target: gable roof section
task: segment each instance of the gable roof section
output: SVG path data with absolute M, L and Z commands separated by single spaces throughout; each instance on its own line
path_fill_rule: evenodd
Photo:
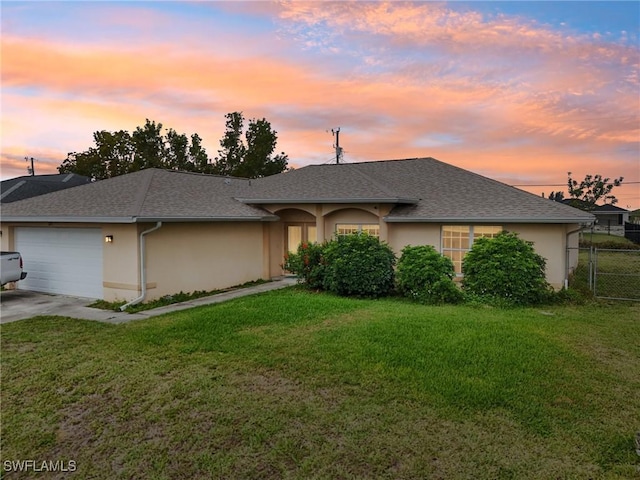
M 323 165 L 312 165 L 280 174 L 254 180 L 245 197 L 239 197 L 238 200 L 248 204 L 327 203 L 402 203 L 413 204 L 418 202 L 418 197 L 404 195 L 388 187 L 386 179 L 368 175 L 364 168 L 364 162 L 355 164 Z
M 502 222 L 535 223 L 591 223 L 594 218 L 591 214 L 529 193 L 457 167 L 429 158 L 309 166 L 278 175 L 255 180 L 245 196 L 238 199 L 248 204 L 275 203 L 353 203 L 357 201 L 371 203 L 392 203 L 397 204 L 385 219 L 388 222 L 455 222 L 498 223 Z
M 2 181 L 0 188 L 0 203 L 9 203 L 41 195 L 48 193 L 90 183 L 90 178 L 72 173 L 64 174 L 24 176 Z
M 278 218 L 263 209 L 236 201 L 233 197 L 241 194 L 248 186 L 249 180 L 154 169 L 148 169 L 78 187 L 36 197 L 2 206 L 2 221 L 29 222 L 78 222 L 129 223 L 159 221 L 175 222 L 192 221 L 251 221 L 274 220 Z

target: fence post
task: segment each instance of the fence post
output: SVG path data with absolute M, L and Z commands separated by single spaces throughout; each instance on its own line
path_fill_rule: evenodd
M 593 245 L 589 245 L 589 271 L 587 277 L 587 281 L 589 284 L 589 291 L 590 289 L 593 293 Z
M 597 295 L 597 273 L 598 253 L 598 249 L 594 247 L 594 251 L 593 274 L 593 294 L 595 298 Z

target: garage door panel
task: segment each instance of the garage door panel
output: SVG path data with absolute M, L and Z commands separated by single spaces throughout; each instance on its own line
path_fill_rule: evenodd
M 102 233 L 100 228 L 54 228 L 20 227 L 15 230 L 15 248 L 22 254 L 28 275 L 26 279 L 17 284 L 20 289 L 96 298 L 102 298 Z

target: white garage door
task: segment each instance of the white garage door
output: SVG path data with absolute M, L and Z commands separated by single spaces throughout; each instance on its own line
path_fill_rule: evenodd
M 17 283 L 17 287 L 20 289 L 93 298 L 103 298 L 103 249 L 101 228 L 52 228 L 18 227 L 15 231 L 15 250 L 21 253 L 24 261 L 24 270 L 28 272 L 27 278 Z

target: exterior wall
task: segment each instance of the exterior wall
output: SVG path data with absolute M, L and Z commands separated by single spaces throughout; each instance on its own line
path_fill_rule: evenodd
M 441 225 L 429 223 L 388 223 L 389 235 L 389 243 L 395 253 L 399 256 L 403 248 L 408 245 L 416 246 L 425 245 L 432 245 L 437 251 L 441 252 Z
M 534 248 L 539 255 L 546 259 L 546 273 L 547 281 L 556 289 L 562 288 L 566 277 L 567 260 L 566 257 L 567 249 L 566 238 L 567 230 L 566 225 L 545 224 L 521 224 L 517 225 L 505 225 L 506 230 L 512 231 L 519 234 L 521 239 L 534 242 Z
M 102 226 L 104 236 L 113 235 L 113 243 L 104 243 L 103 254 L 103 276 L 104 300 L 109 301 L 125 300 L 130 301 L 140 296 L 139 275 L 139 255 L 138 234 L 140 230 L 139 226 L 135 224 L 108 224 Z
M 279 276 L 284 274 L 282 267 L 284 260 L 285 243 L 284 242 L 284 224 L 281 220 L 276 222 L 270 222 L 268 226 L 269 236 L 269 276 L 272 277 Z
M 380 220 L 376 215 L 368 211 L 354 208 L 346 208 L 331 212 L 325 215 L 325 238 L 330 239 L 334 236 L 337 224 L 373 224 L 380 225 Z
M 274 213 L 282 214 L 280 221 L 264 223 L 254 222 L 168 223 L 147 236 L 147 301 L 180 291 L 211 290 L 224 288 L 254 280 L 282 275 L 286 221 L 316 221 L 319 239 L 331 239 L 337 223 L 376 223 L 380 225 L 381 239 L 387 241 L 398 256 L 405 245 L 431 245 L 441 252 L 441 224 L 423 223 L 386 223 L 379 218 L 387 213 L 389 206 L 363 205 L 289 205 L 279 210 L 273 207 Z M 103 246 L 103 283 L 105 300 L 131 300 L 139 296 L 139 233 L 155 225 L 101 224 L 103 236 L 112 235 L 114 242 Z M 503 228 L 518 233 L 522 239 L 534 242 L 534 249 L 547 260 L 547 281 L 556 288 L 562 287 L 567 273 L 577 266 L 577 249 L 566 256 L 567 247 L 577 247 L 578 233 L 570 234 L 567 245 L 567 233 L 578 229 L 578 225 L 503 224 Z M 0 244 L 3 250 L 14 250 L 13 224 L 0 224 Z M 86 224 L 57 224 L 56 227 L 86 227 Z M 46 224 L 34 224 L 28 226 L 49 226 Z
M 146 235 L 147 253 L 147 281 L 148 287 L 146 301 L 182 291 L 211 290 L 224 288 L 263 278 L 263 224 L 258 222 L 212 222 L 208 223 L 166 223 L 158 230 Z M 147 224 L 144 228 L 149 229 L 154 224 Z
M 224 288 L 267 277 L 265 250 L 269 245 L 265 240 L 264 230 L 270 226 L 257 222 L 213 222 L 196 224 L 184 223 L 166 223 L 158 230 L 146 235 L 147 255 L 147 295 L 145 300 L 151 300 L 181 291 L 211 290 Z M 108 301 L 132 300 L 140 296 L 139 233 L 154 226 L 156 224 L 56 224 L 55 227 L 101 227 L 103 236 L 113 235 L 113 243 L 105 244 L 103 250 L 103 298 Z M 0 224 L 2 250 L 14 250 L 14 226 L 47 227 L 51 224 Z
M 13 246 L 12 233 L 12 229 L 6 224 L 0 223 L 0 247 L 1 251 L 11 251 Z
M 577 251 L 567 259 L 567 233 L 578 229 L 579 225 L 549 224 L 506 224 L 501 226 L 506 230 L 518 233 L 523 240 L 533 241 L 536 252 L 546 259 L 546 273 L 547 281 L 556 289 L 563 287 L 566 276 L 567 265 L 572 269 L 577 265 Z M 398 255 L 406 245 L 432 245 L 437 251 L 442 251 L 441 242 L 441 232 L 442 224 L 424 223 L 389 223 L 388 227 L 389 231 L 389 244 Z M 578 233 L 570 235 L 570 245 L 577 245 Z

